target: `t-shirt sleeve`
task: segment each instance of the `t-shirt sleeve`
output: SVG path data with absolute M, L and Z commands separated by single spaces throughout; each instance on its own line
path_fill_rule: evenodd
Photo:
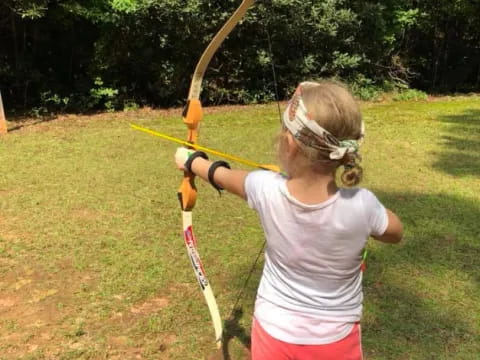
M 262 170 L 258 170 L 249 173 L 245 180 L 245 191 L 247 198 L 248 205 L 253 209 L 260 210 L 260 207 L 263 202 L 262 199 L 264 199 L 266 195 L 268 187 L 271 186 L 274 177 L 278 175 L 270 171 Z
M 363 201 L 366 213 L 366 218 L 370 231 L 370 235 L 379 236 L 384 234 L 388 226 L 388 218 L 386 210 L 384 206 L 373 193 L 368 190 L 364 189 L 363 194 Z

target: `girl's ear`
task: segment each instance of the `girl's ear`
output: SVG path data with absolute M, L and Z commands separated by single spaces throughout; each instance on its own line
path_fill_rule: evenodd
M 290 132 L 287 132 L 286 137 L 287 135 L 287 148 L 286 150 L 289 158 L 291 159 L 295 157 L 298 152 L 299 149 L 298 145 L 293 136 Z
M 292 168 L 294 161 L 298 154 L 300 149 L 295 139 L 291 133 L 287 130 L 283 129 L 278 138 L 278 149 L 277 147 L 278 154 L 278 158 L 282 168 L 285 172 L 290 174 L 293 169 Z

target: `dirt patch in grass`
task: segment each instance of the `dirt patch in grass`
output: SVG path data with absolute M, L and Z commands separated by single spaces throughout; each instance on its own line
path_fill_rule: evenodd
M 86 274 L 77 272 L 66 262 L 57 266 L 62 270 L 55 273 L 49 273 L 42 270 L 30 268 L 26 265 L 19 270 L 8 272 L 0 277 L 1 290 L 0 295 L 0 348 L 4 357 L 10 359 L 17 359 L 36 352 L 41 349 L 43 355 L 53 358 L 65 344 L 65 333 L 69 331 L 70 325 L 66 320 L 74 313 L 78 312 L 78 306 L 75 302 L 75 293 L 79 291 L 80 285 L 92 279 Z
M 167 332 L 153 336 L 143 335 L 139 336 L 135 331 L 130 331 L 142 323 L 148 322 L 149 318 L 161 312 L 170 303 L 168 298 L 159 296 L 135 304 L 131 306 L 123 312 L 113 312 L 111 318 L 105 322 L 105 327 L 110 329 L 106 338 L 106 351 L 109 359 L 142 359 L 146 357 L 153 356 L 169 359 L 167 353 L 171 345 L 177 341 L 176 334 Z M 122 297 L 117 297 L 117 300 L 122 301 Z

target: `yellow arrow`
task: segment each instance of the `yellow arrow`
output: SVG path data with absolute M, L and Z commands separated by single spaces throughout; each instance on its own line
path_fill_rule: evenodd
M 180 144 L 193 149 L 198 150 L 227 159 L 233 161 L 252 167 L 276 172 L 280 172 L 280 168 L 276 165 L 269 165 L 261 164 L 245 159 L 202 146 L 196 144 L 192 144 L 186 141 L 146 128 L 134 124 L 130 124 L 131 128 L 155 136 Z

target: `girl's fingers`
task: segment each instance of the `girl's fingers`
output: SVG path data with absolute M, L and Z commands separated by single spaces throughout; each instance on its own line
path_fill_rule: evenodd
M 179 147 L 181 148 L 178 148 L 175 154 L 175 159 L 176 165 L 179 170 L 185 170 L 184 165 L 189 156 L 193 153 L 193 151 L 189 149 L 183 147 Z

